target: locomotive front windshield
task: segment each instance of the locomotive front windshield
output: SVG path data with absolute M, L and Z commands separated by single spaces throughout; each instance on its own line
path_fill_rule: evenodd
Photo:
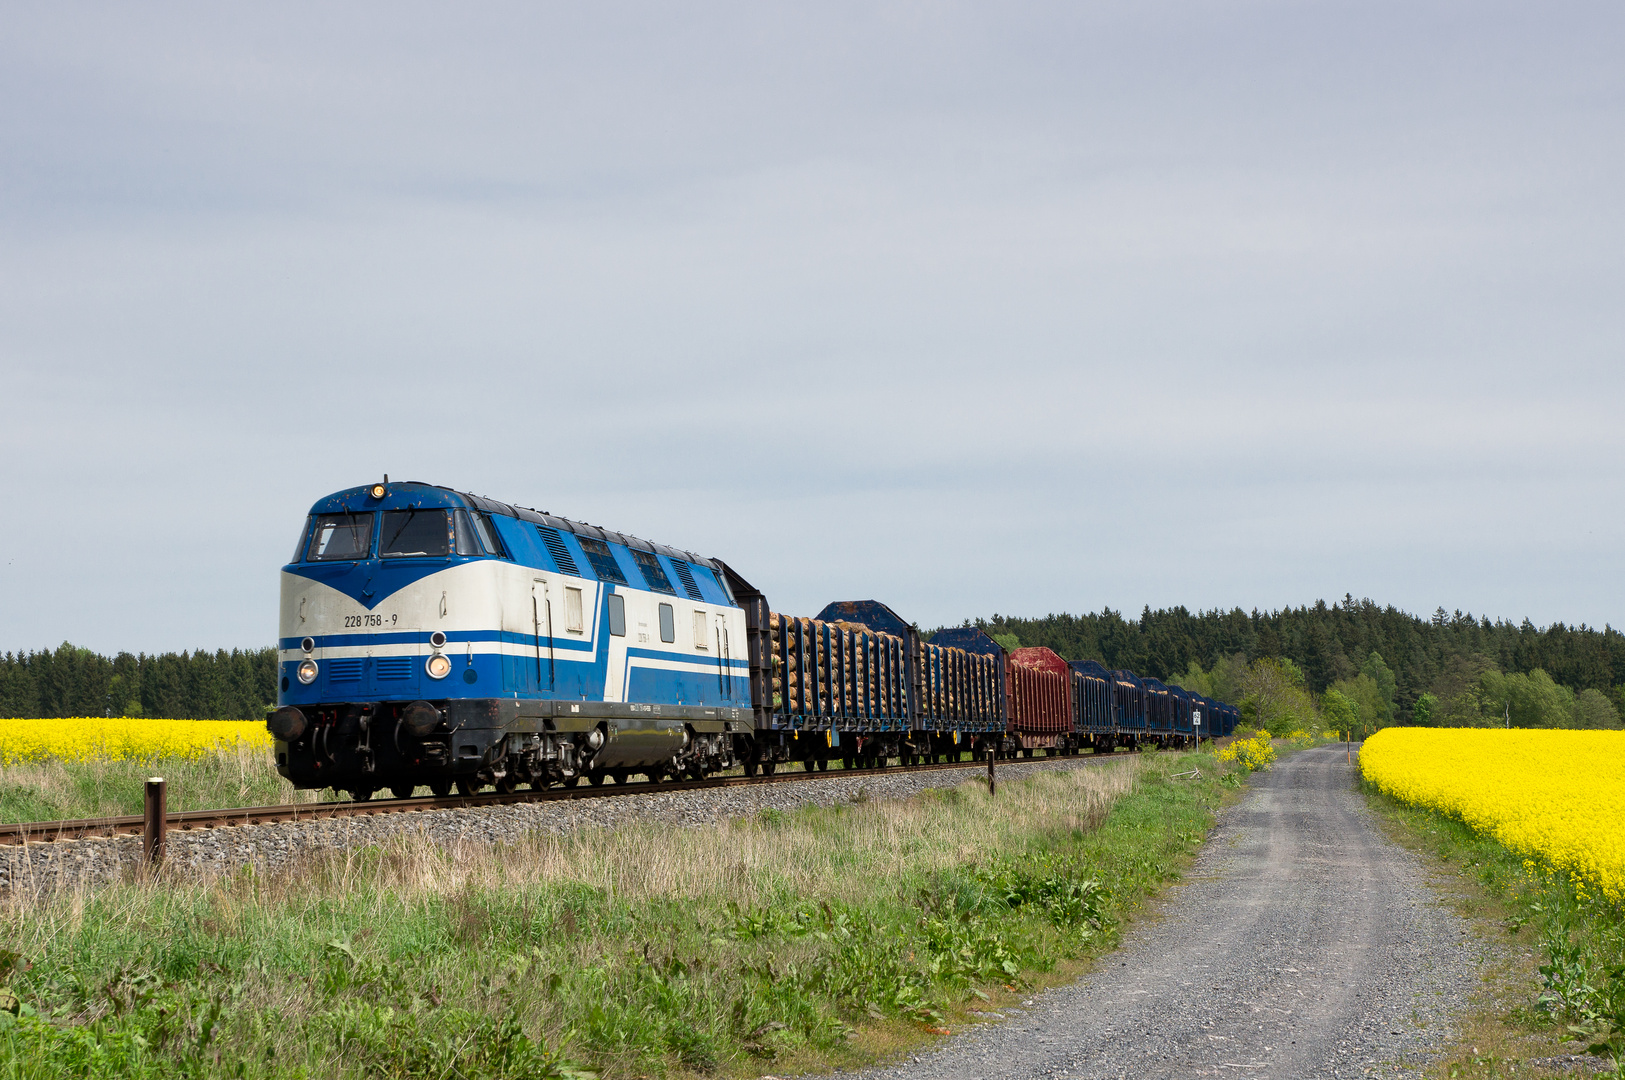
M 413 509 L 404 511 L 384 511 L 380 542 L 380 557 L 423 557 L 446 556 L 451 553 L 451 542 L 446 511 Z
M 356 560 L 367 558 L 371 548 L 374 517 L 373 512 L 318 514 L 305 557 L 310 561 Z

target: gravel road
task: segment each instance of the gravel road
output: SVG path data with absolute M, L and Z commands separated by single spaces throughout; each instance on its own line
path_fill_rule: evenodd
M 1478 984 L 1484 946 L 1430 894 L 1421 862 L 1377 832 L 1340 746 L 1296 752 L 1253 780 L 1247 797 L 1224 813 L 1185 883 L 1171 890 L 1157 915 L 1126 932 L 1122 946 L 1079 983 L 1038 995 L 997 1023 L 981 1024 L 902 1065 L 842 1075 L 842 1080 L 981 1080 L 985 1078 L 1145 1078 L 1223 1076 L 1282 1078 L 1414 1076 Z
M 902 799 L 927 789 L 980 781 L 981 770 L 923 770 L 848 777 L 836 771 L 809 780 L 681 792 L 645 792 L 635 783 L 621 796 L 328 819 L 167 833 L 168 866 L 178 871 L 204 874 L 228 872 L 246 864 L 269 870 L 308 850 L 363 845 L 405 833 L 421 833 L 444 845 L 507 842 L 533 831 L 560 833 L 583 827 L 608 827 L 640 820 L 683 826 L 702 826 L 771 809 L 790 810 L 806 805 L 827 805 L 859 799 Z M 140 862 L 141 840 L 134 836 L 0 848 L 0 895 L 97 884 L 115 879 Z M 1002 780 L 1015 780 L 1038 771 L 1107 764 L 1091 756 L 1000 762 L 997 773 Z

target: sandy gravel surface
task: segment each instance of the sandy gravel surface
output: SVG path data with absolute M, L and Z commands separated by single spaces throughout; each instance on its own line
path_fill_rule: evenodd
M 980 1080 L 984 1078 L 1173 1078 L 1221 1076 L 1282 1078 L 1413 1076 L 1477 987 L 1486 947 L 1430 893 L 1422 863 L 1378 833 L 1340 748 L 1326 747 L 1293 754 L 1253 781 L 1246 799 L 1225 811 L 1186 883 L 1172 889 L 1159 914 L 1127 932 L 1121 948 L 1078 984 L 1034 996 L 1029 1007 L 945 1041 L 940 1047 L 898 1066 L 840 1075 L 840 1080 Z
M 167 833 L 168 862 L 174 867 L 204 873 L 226 872 L 247 864 L 273 869 L 305 850 L 370 844 L 403 833 L 422 833 L 443 844 L 503 842 L 533 831 L 563 833 L 580 827 L 604 827 L 637 821 L 652 821 L 681 826 L 702 826 L 771 809 L 789 810 L 806 805 L 828 805 L 860 799 L 906 798 L 924 789 L 985 781 L 981 769 L 910 771 L 852 777 L 833 772 L 805 781 L 684 792 L 640 793 L 638 784 L 629 785 L 625 796 L 479 807 Z M 44 889 L 106 881 L 139 864 L 140 837 L 124 837 L 0 848 L 0 891 Z M 1000 781 L 1015 780 L 1037 771 L 1103 765 L 1102 760 L 1087 756 L 1000 762 L 997 769 Z

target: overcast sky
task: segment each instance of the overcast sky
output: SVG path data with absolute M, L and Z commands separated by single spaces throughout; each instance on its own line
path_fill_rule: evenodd
M 0 650 L 78 643 L 102 651 L 260 646 L 274 641 L 279 570 L 317 497 L 388 475 L 470 490 L 724 558 L 788 613 L 813 614 L 831 599 L 878 597 L 926 627 L 980 615 L 1172 606 L 1274 608 L 1355 594 L 1426 614 L 1438 606 L 1537 622 L 1625 623 L 1625 362 L 1625 71 L 1619 3 L 771 4 L 0 4 L 0 362 L 6 527 L 0 534 Z

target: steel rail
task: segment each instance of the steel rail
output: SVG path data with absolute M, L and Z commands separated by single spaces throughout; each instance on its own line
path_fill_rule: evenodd
M 977 770 L 986 768 L 985 759 L 960 762 L 802 772 L 777 772 L 770 776 L 726 776 L 697 781 L 649 782 L 570 787 L 551 787 L 539 790 L 355 801 L 292 804 L 168 812 L 165 816 L 167 829 L 182 831 L 476 807 L 705 790 L 811 780 L 895 775 L 920 771 Z M 145 818 L 141 814 L 88 819 L 0 824 L 0 847 L 142 835 Z M 1060 759 L 1047 756 L 1043 758 L 1004 759 L 1013 764 Z M 1095 755 L 1077 755 L 1081 761 Z M 1113 755 L 1098 755 L 1102 761 Z

